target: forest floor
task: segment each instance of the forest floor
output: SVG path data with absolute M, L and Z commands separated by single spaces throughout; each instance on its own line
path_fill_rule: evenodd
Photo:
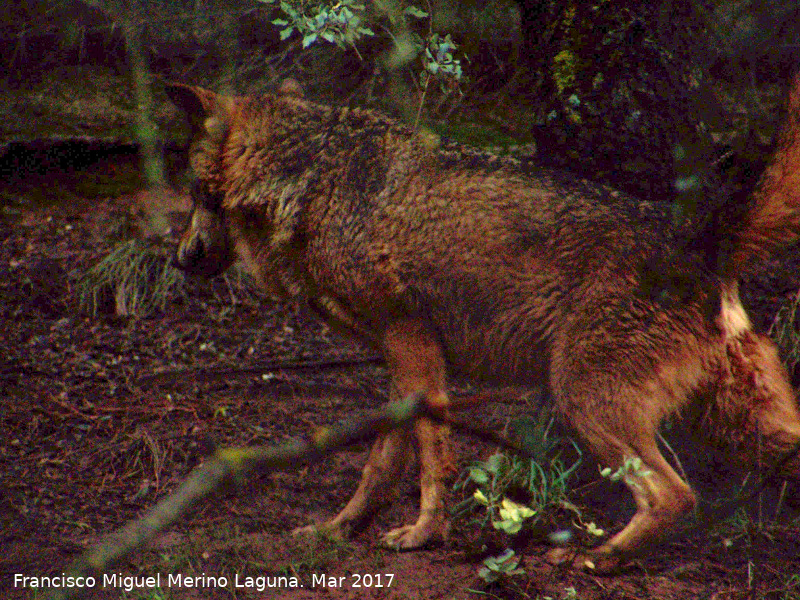
M 143 318 L 114 314 L 114 299 L 106 300 L 108 313 L 93 317 L 78 309 L 76 286 L 81 274 L 109 253 L 146 202 L 136 191 L 117 195 L 78 188 L 74 182 L 112 172 L 124 178 L 138 166 L 131 158 L 113 157 L 85 172 L 64 172 L 3 192 L 6 205 L 15 207 L 0 218 L 0 597 L 42 599 L 42 592 L 15 586 L 15 576 L 59 575 L 84 549 L 139 515 L 175 489 L 215 446 L 270 445 L 305 435 L 315 427 L 362 415 L 386 401 L 386 373 L 382 365 L 359 361 L 372 353 L 339 336 L 295 306 L 273 302 L 225 278 L 190 282 L 155 315 Z M 689 599 L 800 598 L 800 520 L 784 502 L 777 517 L 768 498 L 751 512 L 742 511 L 712 528 L 666 544 L 613 576 L 602 576 L 553 567 L 544 559 L 548 548 L 545 533 L 505 538 L 476 512 L 454 520 L 452 536 L 444 544 L 417 552 L 397 553 L 379 547 L 380 532 L 413 520 L 418 509 L 417 479 L 411 467 L 373 520 L 345 542 L 290 537 L 291 529 L 329 517 L 344 505 L 357 484 L 367 449 L 363 444 L 297 470 L 263 475 L 218 495 L 113 569 L 118 576 L 161 575 L 161 588 L 121 589 L 122 580 L 88 591 L 91 598 L 179 599 L 210 598 L 416 598 Z M 601 479 L 586 456 L 569 498 L 585 518 L 613 533 L 633 512 L 626 490 Z M 502 431 L 518 415 L 536 412 L 536 401 L 508 392 L 504 401 L 477 408 L 471 418 Z M 526 572 L 489 585 L 477 575 L 485 559 L 513 546 Z M 719 487 L 719 474 L 701 450 L 685 458 L 692 482 L 705 493 Z M 493 446 L 453 434 L 461 468 L 493 453 Z M 169 574 L 229 579 L 229 588 L 165 586 Z M 185 198 L 175 196 L 171 221 L 176 232 L 187 206 Z M 546 526 L 569 527 L 575 512 L 556 512 Z M 469 488 L 453 493 L 452 504 L 472 494 Z M 322 363 L 315 367 L 295 368 L 297 361 Z M 470 391 L 469 383 L 453 382 L 460 392 Z M 354 360 L 348 367 L 325 362 Z

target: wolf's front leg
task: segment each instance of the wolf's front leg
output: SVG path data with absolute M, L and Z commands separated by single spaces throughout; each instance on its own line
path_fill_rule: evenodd
M 446 537 L 449 527 L 445 504 L 446 481 L 454 469 L 448 436 L 449 430 L 425 417 L 415 421 L 414 430 L 420 465 L 421 488 L 420 515 L 415 523 L 391 530 L 381 539 L 390 549 L 409 550 L 421 547 L 432 541 L 440 541 Z M 442 349 L 434 334 L 420 322 L 415 320 L 404 320 L 395 323 L 387 329 L 384 338 L 385 351 L 392 378 L 392 394 L 401 398 L 413 393 L 422 393 L 428 407 L 439 410 L 446 410 L 449 403 L 445 381 L 445 364 Z
M 293 534 L 323 533 L 339 538 L 347 536 L 355 525 L 369 517 L 382 501 L 385 501 L 404 470 L 409 450 L 409 432 L 402 430 L 395 430 L 377 439 L 373 444 L 358 487 L 352 498 L 337 516 L 322 524 L 303 527 L 294 530 Z
M 421 547 L 430 542 L 443 540 L 449 532 L 449 521 L 445 504 L 446 492 L 446 482 L 452 468 L 447 429 L 434 423 L 429 419 L 420 419 L 414 424 L 420 462 L 421 492 L 419 517 L 414 524 L 393 529 L 383 536 L 382 541 L 387 547 L 399 550 L 409 550 Z
M 413 432 L 420 461 L 421 477 L 420 515 L 415 523 L 391 530 L 381 538 L 386 546 L 401 550 L 409 550 L 421 547 L 431 541 L 440 541 L 446 536 L 449 526 L 445 505 L 446 480 L 454 468 L 448 441 L 448 429 L 422 417 L 414 423 Z M 422 323 L 414 320 L 402 320 L 389 325 L 384 335 L 384 348 L 392 379 L 391 399 L 398 400 L 419 392 L 429 407 L 439 410 L 447 410 L 448 400 L 445 384 L 444 358 L 438 341 Z M 342 511 L 334 518 L 321 525 L 313 525 L 295 530 L 294 534 L 321 532 L 337 536 L 347 535 L 354 525 L 368 517 L 381 502 L 385 502 L 404 469 L 410 452 L 411 430 L 396 430 L 378 439 L 372 448 L 357 491 Z

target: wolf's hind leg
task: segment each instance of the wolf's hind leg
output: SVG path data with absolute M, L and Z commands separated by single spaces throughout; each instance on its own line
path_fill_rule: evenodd
M 688 484 L 682 479 L 662 456 L 655 439 L 655 426 L 640 410 L 646 403 L 641 400 L 648 393 L 644 389 L 621 392 L 618 387 L 614 398 L 604 401 L 597 401 L 597 386 L 594 391 L 592 400 L 582 404 L 571 399 L 570 406 L 584 406 L 584 411 L 572 411 L 567 417 L 602 465 L 615 469 L 621 468 L 622 479 L 636 502 L 636 512 L 625 527 L 598 548 L 580 553 L 563 548 L 554 549 L 549 555 L 550 561 L 558 563 L 570 560 L 577 566 L 601 572 L 611 570 L 646 548 L 649 543 L 658 539 L 695 505 L 695 496 Z
M 633 517 L 623 530 L 614 536 L 594 552 L 597 556 L 603 558 L 608 556 L 621 558 L 630 557 L 649 543 L 656 540 L 667 531 L 683 516 L 694 508 L 696 500 L 691 489 L 666 461 L 654 441 L 638 455 L 642 463 L 631 469 L 624 477 L 625 484 L 633 495 L 638 509 Z

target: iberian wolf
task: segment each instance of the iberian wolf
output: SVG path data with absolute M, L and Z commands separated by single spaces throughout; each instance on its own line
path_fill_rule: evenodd
M 678 302 L 662 302 L 643 292 L 643 266 L 677 244 L 669 210 L 561 172 L 536 168 L 519 169 L 512 161 L 451 144 L 439 144 L 372 110 L 323 106 L 303 98 L 295 86 L 259 97 L 229 97 L 191 86 L 170 85 L 170 98 L 187 113 L 192 126 L 193 212 L 176 254 L 176 263 L 187 271 L 216 275 L 241 258 L 263 286 L 306 303 L 327 322 L 383 351 L 390 373 L 393 398 L 421 392 L 430 408 L 446 411 L 449 404 L 446 373 L 454 371 L 501 384 L 547 386 L 556 410 L 603 464 L 615 469 L 631 459 L 641 459 L 641 468 L 625 477 L 638 509 L 628 524 L 597 549 L 581 553 L 551 552 L 554 562 L 575 556 L 578 566 L 608 570 L 642 550 L 696 505 L 692 490 L 663 457 L 655 440 L 660 422 L 678 412 L 716 445 L 732 450 L 749 465 L 756 461 L 759 447 L 765 458 L 780 456 L 800 440 L 800 414 L 790 382 L 770 338 L 754 330 L 739 298 L 738 279 L 754 260 L 797 238 L 800 221 L 800 84 L 797 78 L 790 99 L 788 121 L 776 155 L 737 225 L 719 245 L 728 252 L 711 281 Z M 383 542 L 397 549 L 414 549 L 446 535 L 445 483 L 453 468 L 445 427 L 421 417 L 410 431 L 395 431 L 375 441 L 355 495 L 339 514 L 318 528 L 340 535 L 366 516 L 402 473 L 414 443 L 421 463 L 421 507 L 417 522 L 387 532 Z M 798 476 L 800 459 L 786 464 L 786 475 Z

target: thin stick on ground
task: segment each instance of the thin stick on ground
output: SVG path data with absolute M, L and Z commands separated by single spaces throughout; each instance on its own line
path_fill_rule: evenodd
M 673 459 L 675 466 L 676 466 L 681 477 L 685 481 L 690 481 L 677 454 L 670 444 L 663 436 L 661 433 L 658 433 L 658 439 L 662 444 L 669 452 Z
M 351 357 L 314 360 L 275 360 L 263 362 L 247 367 L 219 367 L 207 368 L 199 370 L 195 368 L 174 369 L 143 375 L 138 379 L 138 383 L 142 384 L 156 381 L 160 379 L 171 379 L 178 375 L 190 373 L 196 378 L 205 379 L 257 374 L 271 371 L 290 370 L 303 370 L 332 369 L 356 367 L 367 365 L 379 365 L 386 361 L 380 356 L 368 356 L 366 357 Z

